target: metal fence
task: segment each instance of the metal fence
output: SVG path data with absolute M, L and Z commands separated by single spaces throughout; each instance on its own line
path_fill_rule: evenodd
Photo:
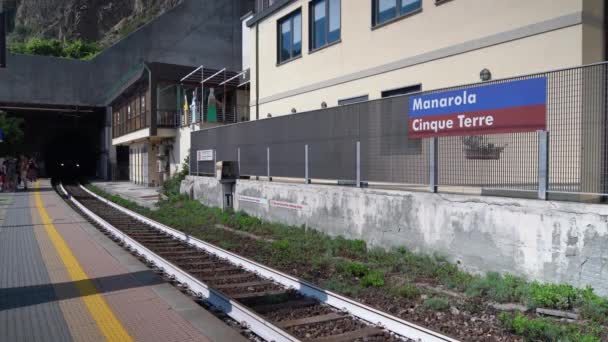
M 608 64 L 602 63 L 592 65 L 487 82 L 482 84 L 493 84 L 538 77 L 547 77 L 547 121 L 548 143 L 544 143 L 545 132 L 512 133 L 477 136 L 408 139 L 408 95 L 383 99 L 203 130 L 191 133 L 191 174 L 210 174 L 214 172 L 214 162 L 208 161 L 196 162 L 196 150 L 215 150 L 215 160 L 239 161 L 241 175 L 353 181 L 358 185 L 362 182 L 402 187 L 439 189 L 445 191 L 516 195 L 526 197 L 553 194 L 599 195 L 608 194 L 608 173 L 606 115 Z M 428 93 L 460 89 L 478 84 L 470 84 L 424 92 Z

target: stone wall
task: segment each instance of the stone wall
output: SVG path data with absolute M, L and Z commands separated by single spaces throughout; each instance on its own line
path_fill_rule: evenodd
M 608 207 L 603 205 L 477 196 L 439 194 L 319 185 L 312 185 L 246 180 L 239 180 L 235 188 L 235 208 L 265 220 L 298 226 L 304 225 L 332 235 L 364 240 L 371 245 L 385 247 L 405 246 L 411 250 L 426 253 L 438 253 L 474 272 L 489 271 L 508 272 L 547 282 L 566 282 L 581 287 L 590 285 L 603 295 L 608 294 Z M 214 178 L 190 177 L 188 182 L 196 183 L 194 196 L 207 205 L 218 206 L 207 197 L 217 198 Z

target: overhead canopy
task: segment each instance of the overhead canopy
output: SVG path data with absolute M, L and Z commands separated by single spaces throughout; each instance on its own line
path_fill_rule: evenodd
M 226 85 L 228 87 L 235 88 L 239 86 L 241 82 L 240 77 L 240 72 L 231 71 L 226 69 L 227 68 L 219 69 L 208 68 L 201 66 L 197 68 L 193 68 L 189 72 L 184 74 L 180 81 L 182 84 L 199 85 L 202 83 L 206 86 L 222 86 Z

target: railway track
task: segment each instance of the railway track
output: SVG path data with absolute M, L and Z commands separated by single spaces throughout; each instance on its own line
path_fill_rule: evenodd
M 317 341 L 321 342 L 358 341 L 457 341 L 451 338 L 392 316 L 344 297 L 319 288 L 313 285 L 209 244 L 149 219 L 104 199 L 79 185 L 59 185 L 60 192 L 68 197 L 70 202 L 107 235 L 167 275 L 185 290 L 218 308 L 262 338 L 271 341 Z

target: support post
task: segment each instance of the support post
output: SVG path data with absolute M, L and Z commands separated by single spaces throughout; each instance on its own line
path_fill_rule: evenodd
M 437 192 L 438 175 L 438 137 L 434 137 L 430 139 L 429 163 L 430 161 L 429 170 L 430 171 L 429 178 L 429 190 L 432 194 Z
M 356 146 L 356 185 L 359 189 L 361 186 L 361 165 L 360 146 L 360 141 L 357 141 Z
M 197 171 L 196 176 L 200 176 L 199 169 L 198 150 L 196 153 L 196 169 Z
M 545 130 L 539 130 L 538 133 L 538 199 L 543 200 L 547 200 L 547 195 L 549 172 L 549 132 Z
M 7 48 L 6 41 L 6 12 L 5 14 L 4 9 L 0 4 L 0 68 L 6 68 L 6 52 Z
M 267 147 L 267 176 L 269 181 L 271 181 L 272 180 L 270 174 L 270 147 Z
M 305 146 L 305 184 L 309 184 L 311 183 L 309 175 L 309 147 L 307 143 Z
M 240 177 L 241 171 L 241 161 L 240 148 L 241 147 L 237 148 L 237 159 L 238 171 Z

